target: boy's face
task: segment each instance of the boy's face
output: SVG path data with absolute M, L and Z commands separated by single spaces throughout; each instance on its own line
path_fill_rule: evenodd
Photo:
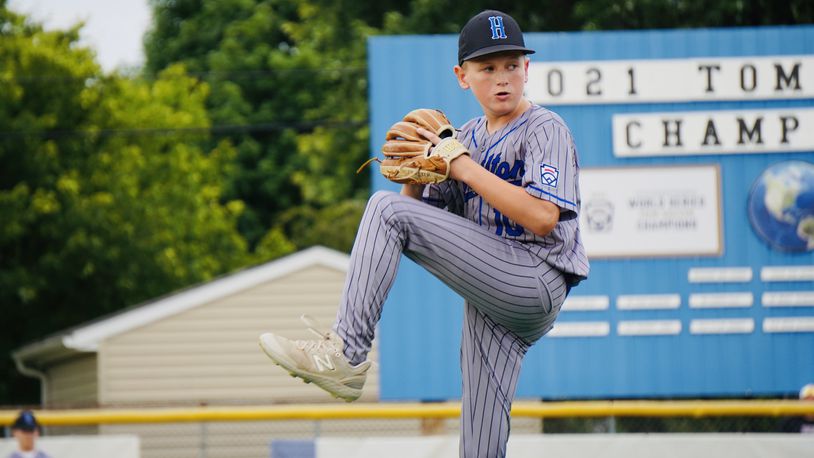
M 523 53 L 515 52 L 505 52 L 492 54 L 464 62 L 462 66 L 456 66 L 454 70 L 460 85 L 463 89 L 471 89 L 487 116 L 503 116 L 513 113 L 523 99 L 523 93 L 528 74 L 528 60 Z
M 13 429 L 13 435 L 18 442 L 18 446 L 20 450 L 25 452 L 33 450 L 36 438 L 38 437 L 38 431 L 26 431 L 19 429 Z

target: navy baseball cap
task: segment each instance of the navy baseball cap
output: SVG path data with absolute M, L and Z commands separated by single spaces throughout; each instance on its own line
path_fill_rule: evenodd
M 12 425 L 11 429 L 21 430 L 23 431 L 32 432 L 38 430 L 40 426 L 32 412 L 27 410 L 21 412 Z
M 471 18 L 462 29 L 459 38 L 458 62 L 460 66 L 464 61 L 489 54 L 506 51 L 519 51 L 525 54 L 534 54 L 534 50 L 526 48 L 522 32 L 516 21 L 508 14 L 494 10 L 486 10 Z

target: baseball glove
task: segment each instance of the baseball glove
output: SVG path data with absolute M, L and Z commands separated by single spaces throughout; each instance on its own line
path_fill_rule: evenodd
M 402 120 L 393 124 L 387 132 L 382 150 L 384 159 L 372 158 L 360 167 L 357 174 L 373 161 L 380 162 L 380 171 L 385 178 L 398 183 L 407 184 L 426 184 L 443 182 L 448 179 L 451 161 L 463 154 L 469 154 L 467 149 L 455 139 L 455 129 L 441 111 L 432 109 L 416 109 L 405 115 Z M 421 127 L 443 138 L 434 148 L 431 142 L 416 132 Z

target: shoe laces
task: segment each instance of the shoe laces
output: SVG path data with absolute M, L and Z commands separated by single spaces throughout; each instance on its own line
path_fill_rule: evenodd
M 333 353 L 337 356 L 341 356 L 341 347 L 338 336 L 331 331 L 325 331 L 321 330 L 318 322 L 312 317 L 308 315 L 302 315 L 301 318 L 310 332 L 316 335 L 320 339 L 298 340 L 293 341 L 298 348 L 306 351 L 318 353 Z

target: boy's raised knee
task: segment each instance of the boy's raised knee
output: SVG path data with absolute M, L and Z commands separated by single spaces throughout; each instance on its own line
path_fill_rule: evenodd
M 391 222 L 402 221 L 409 213 L 405 204 L 416 202 L 415 199 L 390 191 L 377 191 L 369 198 L 365 212 L 368 215 L 378 215 L 386 219 Z
M 385 201 L 392 198 L 394 196 L 398 196 L 398 194 L 392 191 L 379 190 L 374 192 L 371 196 L 368 201 L 369 206 L 374 203 Z
M 368 201 L 367 205 L 368 209 L 377 208 L 383 208 L 392 205 L 393 203 L 402 202 L 411 198 L 407 197 L 395 192 L 379 190 L 373 193 L 373 194 Z

